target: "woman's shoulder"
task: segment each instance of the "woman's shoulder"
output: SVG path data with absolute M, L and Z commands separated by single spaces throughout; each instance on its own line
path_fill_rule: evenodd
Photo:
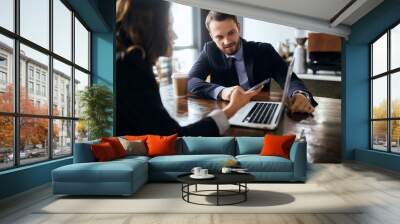
M 152 73 L 152 65 L 145 60 L 143 58 L 141 52 L 137 50 L 133 50 L 128 53 L 117 53 L 116 60 L 117 71 L 122 72 L 128 72 L 137 71 L 143 73 Z
M 141 67 L 147 67 L 151 65 L 143 58 L 141 51 L 137 50 L 132 50 L 134 51 L 126 52 L 118 52 L 116 56 L 117 65 L 118 64 L 124 64 L 135 65 Z
M 141 55 L 136 51 L 132 51 L 131 53 L 121 56 L 122 55 L 117 55 L 116 67 L 117 71 L 117 83 L 118 81 L 122 87 L 126 85 L 132 87 L 136 90 L 149 88 L 154 87 L 155 77 L 152 69 L 152 65 L 142 59 Z

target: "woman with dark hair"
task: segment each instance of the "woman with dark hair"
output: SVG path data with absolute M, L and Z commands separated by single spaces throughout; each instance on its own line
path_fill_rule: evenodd
M 170 11 L 169 13 L 170 3 L 166 1 L 156 0 L 117 0 L 116 15 L 117 74 L 116 89 L 116 100 L 117 104 L 116 113 L 117 135 L 141 135 L 145 134 L 168 135 L 178 133 L 179 136 L 217 136 L 223 134 L 229 127 L 228 119 L 254 96 L 259 92 L 245 92 L 239 88 L 232 92 L 229 104 L 221 110 L 214 110 L 206 118 L 187 126 L 181 127 L 168 113 L 162 103 L 152 67 L 160 56 L 172 56 L 173 42 L 176 36 L 172 29 Z

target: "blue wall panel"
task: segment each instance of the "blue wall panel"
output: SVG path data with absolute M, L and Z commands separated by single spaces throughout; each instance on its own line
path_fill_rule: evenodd
M 106 20 L 106 16 L 104 15 L 100 9 L 99 4 L 101 3 L 103 4 L 109 2 L 114 2 L 114 0 L 78 0 L 66 0 L 66 1 L 73 9 L 84 21 L 91 30 L 91 31 L 96 32 L 109 32 L 112 28 L 108 25 L 113 23 L 108 23 Z
M 344 51 L 346 55 L 345 60 L 346 67 L 345 76 L 344 97 L 345 118 L 342 125 L 345 125 L 345 131 L 346 135 L 344 140 L 343 138 L 344 145 L 342 153 L 343 159 L 348 160 L 354 159 L 354 154 L 353 149 L 359 147 L 368 148 L 369 108 L 369 99 L 368 68 L 368 49 L 367 45 L 351 44 L 346 44 Z
M 114 44 L 113 46 L 114 35 L 111 33 L 94 33 L 92 36 L 92 44 L 93 50 L 92 48 L 93 78 L 93 83 L 98 83 L 103 84 L 109 87 L 113 92 L 113 86 L 114 80 L 113 82 L 114 66 Z
M 67 165 L 72 163 L 72 157 L 57 160 L 49 161 L 43 163 L 26 166 L 11 170 L 8 170 L 0 172 L 0 199 L 22 192 L 30 189 L 44 184 L 51 181 L 51 171 L 56 168 L 62 166 Z
M 355 160 L 367 163 L 370 165 L 376 166 L 391 170 L 400 172 L 400 155 L 389 153 L 364 149 L 356 149 L 355 152 Z
M 97 6 L 104 17 L 106 23 L 110 25 L 110 31 L 106 32 L 93 32 L 91 42 L 92 40 L 92 61 L 93 83 L 99 84 L 103 84 L 110 88 L 110 90 L 114 92 L 115 56 L 114 32 L 115 14 L 115 0 L 110 0 L 108 1 L 97 1 Z M 110 127 L 109 132 L 113 135 L 115 131 L 115 122 L 114 121 L 112 127 Z
M 92 65 L 93 77 L 93 83 L 102 84 L 106 85 L 112 92 L 114 89 L 114 43 L 114 37 L 113 33 L 94 33 L 92 36 L 92 59 L 93 67 Z M 115 132 L 113 126 L 108 130 L 111 135 Z

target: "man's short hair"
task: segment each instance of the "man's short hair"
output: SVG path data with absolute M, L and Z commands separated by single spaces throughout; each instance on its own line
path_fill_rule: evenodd
M 210 11 L 207 16 L 206 19 L 205 24 L 208 31 L 210 30 L 209 27 L 211 21 L 224 21 L 229 19 L 233 20 L 237 25 L 238 23 L 238 21 L 236 16 L 234 15 L 227 14 L 219 12 L 214 11 Z

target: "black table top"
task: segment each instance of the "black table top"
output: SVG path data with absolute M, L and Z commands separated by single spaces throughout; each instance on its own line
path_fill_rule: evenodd
M 209 179 L 194 179 L 189 176 L 193 173 L 188 173 L 186 174 L 178 175 L 177 180 L 183 183 L 190 184 L 227 184 L 246 183 L 251 182 L 255 180 L 255 178 L 253 175 L 246 173 L 225 173 L 227 174 L 219 173 L 214 173 L 212 174 L 216 177 Z

